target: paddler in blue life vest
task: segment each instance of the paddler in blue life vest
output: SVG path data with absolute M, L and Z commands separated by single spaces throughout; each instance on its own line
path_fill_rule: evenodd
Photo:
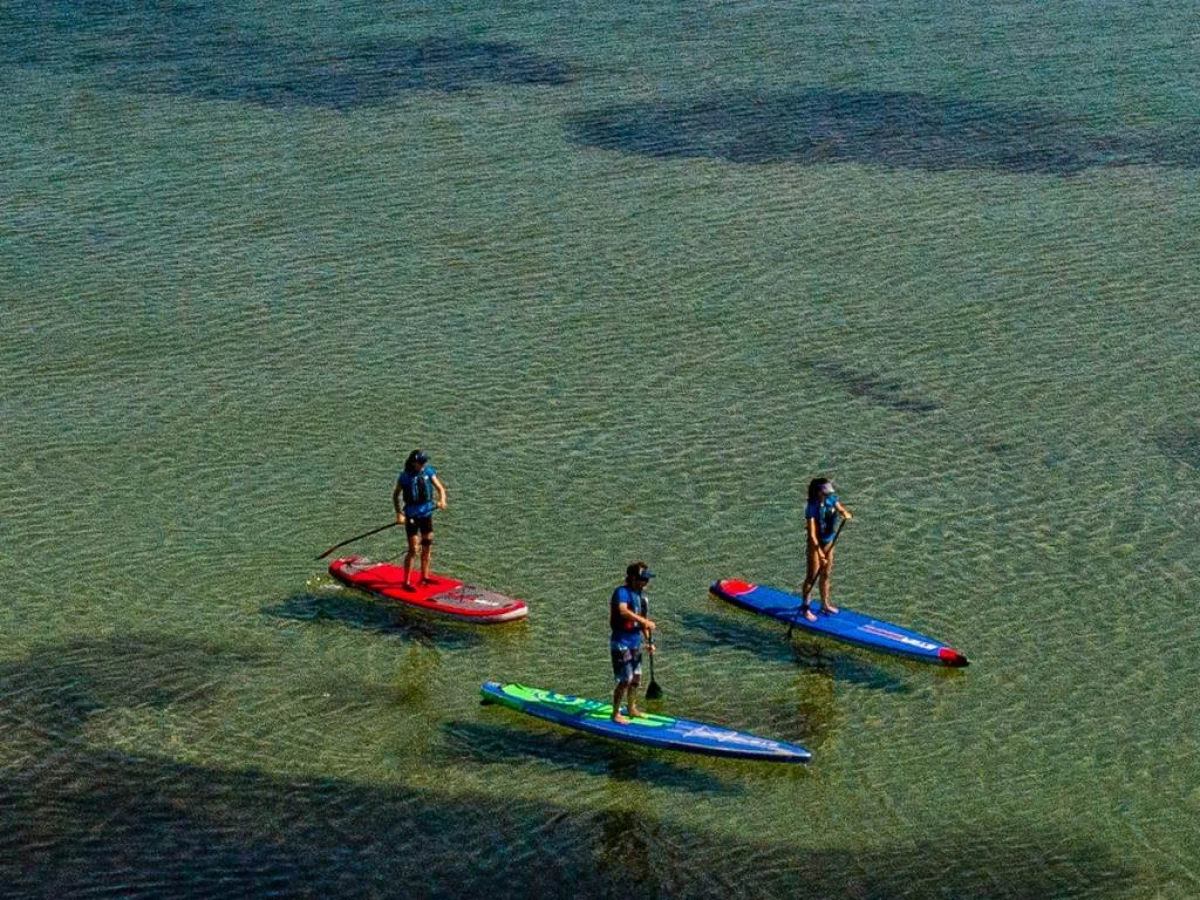
M 628 724 L 630 719 L 621 714 L 622 699 L 626 697 L 628 717 L 642 715 L 636 704 L 636 692 L 640 683 L 643 640 L 648 643 L 648 651 L 654 653 L 654 647 L 650 640 L 655 624 L 648 616 L 648 600 L 644 591 L 653 575 L 644 562 L 634 562 L 627 567 L 625 582 L 614 590 L 610 600 L 610 646 L 612 666 L 616 682 L 612 706 L 612 720 L 619 724 Z
M 835 549 L 834 544 L 840 520 L 848 521 L 853 518 L 849 510 L 840 503 L 833 482 L 827 477 L 819 477 L 812 480 L 808 487 L 808 500 L 805 511 L 806 543 L 806 576 L 802 589 L 801 610 L 808 621 L 816 621 L 817 617 L 809 605 L 809 598 L 815 584 L 819 583 L 821 600 L 820 608 L 823 613 L 836 614 L 838 609 L 830 603 L 831 581 Z
M 435 508 L 441 510 L 446 508 L 446 491 L 433 466 L 429 465 L 427 454 L 416 448 L 407 458 L 403 471 L 398 475 L 392 498 L 398 524 L 404 524 L 407 537 L 407 550 L 404 561 L 404 589 L 412 590 L 411 571 L 419 553 L 423 583 L 430 581 L 430 562 L 433 537 L 432 516 Z

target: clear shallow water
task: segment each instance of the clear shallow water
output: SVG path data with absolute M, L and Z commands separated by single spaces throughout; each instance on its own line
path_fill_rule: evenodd
M 1188 4 L 969 7 L 727 4 L 696 8 L 298 6 L 267 18 L 253 7 L 2 6 L 6 141 L 0 167 L 1 493 L 7 596 L 0 608 L 1 882 L 5 896 L 465 895 L 1191 897 L 1199 891 L 1195 590 L 1200 411 L 1196 404 L 1197 201 L 1195 26 Z M 597 696 L 608 690 L 603 603 L 630 558 L 653 562 L 667 711 L 805 743 L 817 759 L 803 772 L 614 748 L 477 704 L 478 682 L 496 677 Z M 335 589 L 313 555 L 388 518 L 393 469 L 416 444 L 429 448 L 452 493 L 439 525 L 438 566 L 531 603 L 528 624 L 486 632 L 417 618 Z M 705 596 L 717 576 L 798 582 L 802 485 L 816 472 L 833 472 L 857 518 L 840 543 L 840 601 L 945 637 L 974 661 L 954 674 L 806 642 Z M 354 549 L 384 557 L 401 550 L 392 531 Z

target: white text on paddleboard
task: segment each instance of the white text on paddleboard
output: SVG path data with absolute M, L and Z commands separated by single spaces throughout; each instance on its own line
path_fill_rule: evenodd
M 937 649 L 937 644 L 919 640 L 915 638 L 892 631 L 873 625 L 863 625 L 860 630 L 907 645 L 930 651 Z

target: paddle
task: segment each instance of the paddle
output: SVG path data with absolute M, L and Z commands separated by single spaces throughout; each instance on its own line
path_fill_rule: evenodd
M 827 550 L 832 550 L 837 541 L 844 526 L 848 520 L 843 518 L 836 529 L 834 537 L 828 546 Z M 787 641 L 791 639 L 794 626 L 796 623 L 796 616 L 800 615 L 799 607 L 790 620 L 786 636 Z M 813 587 L 815 587 L 823 569 L 828 566 L 828 561 L 814 574 L 813 583 Z
M 326 550 L 315 558 L 317 561 L 323 559 L 335 550 L 348 544 L 390 528 L 397 526 L 399 521 L 393 521 L 334 545 Z
M 663 698 L 663 691 L 656 681 L 654 673 L 654 653 L 652 648 L 648 653 L 649 658 L 650 678 L 650 682 L 646 692 L 646 696 L 647 700 L 657 700 Z M 653 648 L 653 641 L 649 646 Z

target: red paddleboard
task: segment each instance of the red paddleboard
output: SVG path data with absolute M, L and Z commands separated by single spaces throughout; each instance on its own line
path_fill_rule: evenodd
M 386 600 L 399 602 L 418 608 L 468 621 L 484 624 L 508 622 L 528 616 L 528 608 L 524 602 L 440 575 L 432 575 L 428 581 L 422 581 L 419 570 L 412 573 L 412 588 L 404 588 L 404 567 L 386 562 L 376 562 L 363 557 L 351 556 L 334 560 L 329 567 L 330 574 L 341 583 Z

